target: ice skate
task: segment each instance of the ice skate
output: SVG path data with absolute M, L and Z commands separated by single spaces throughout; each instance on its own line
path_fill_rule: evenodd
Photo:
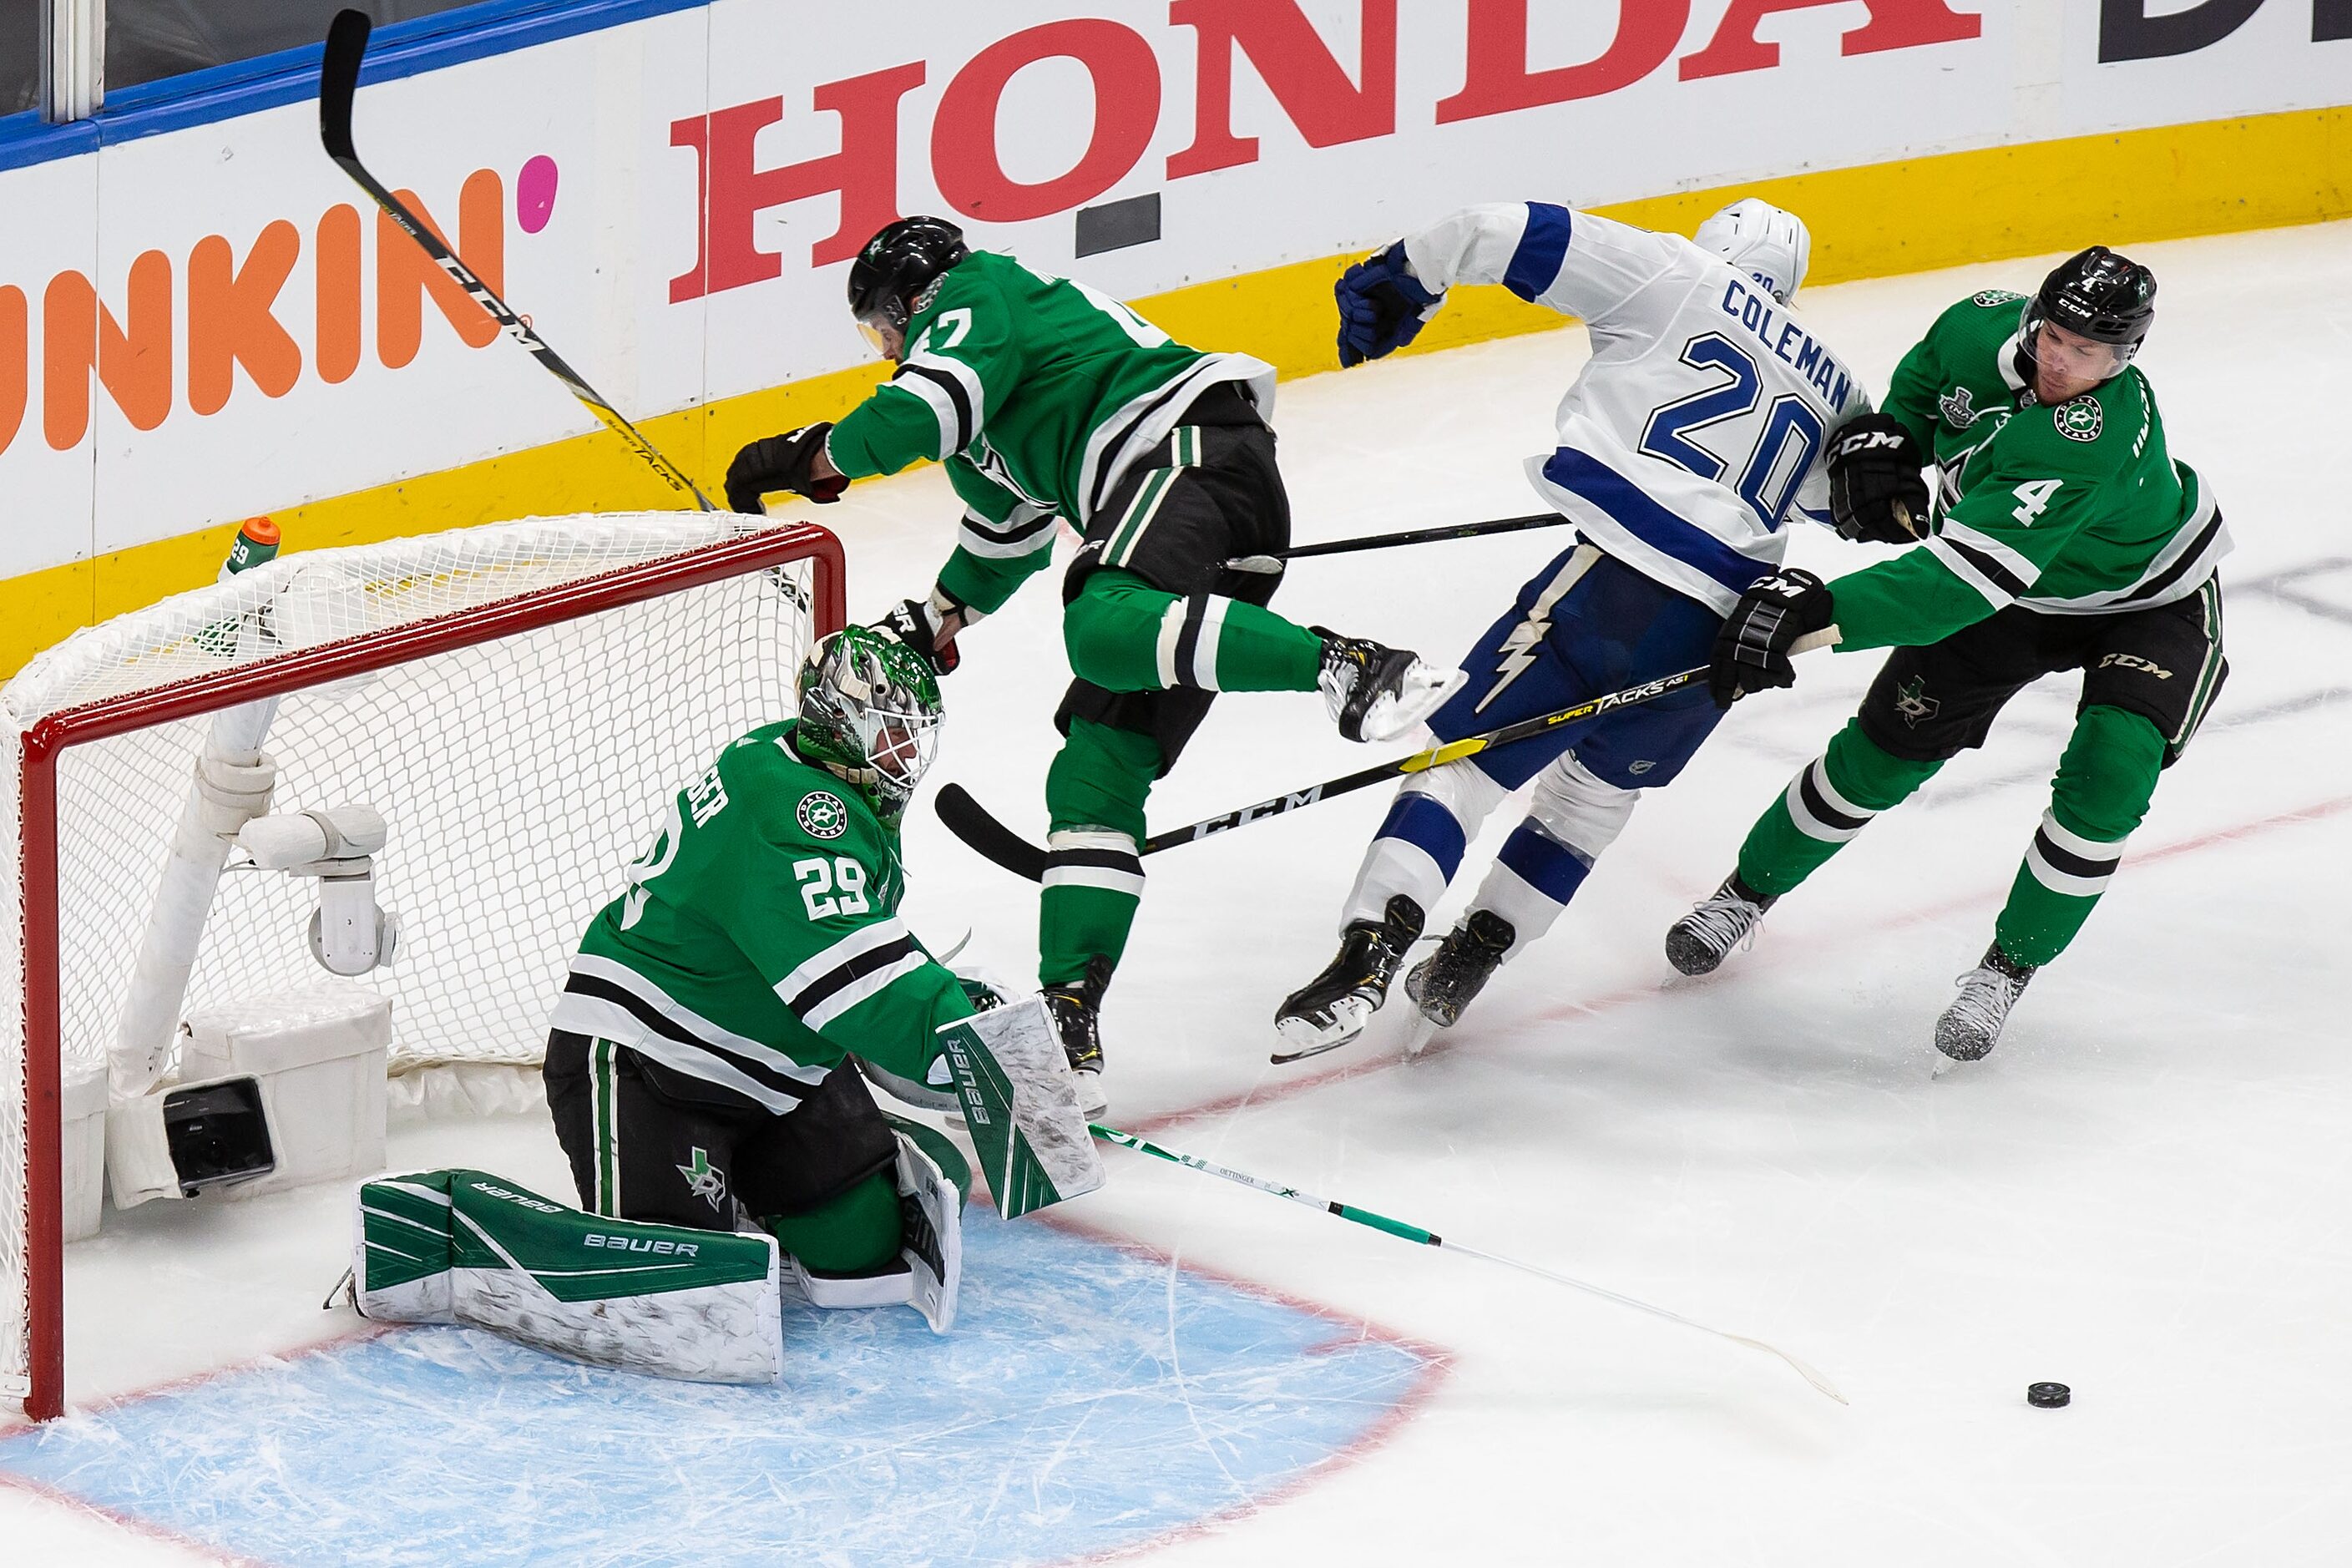
M 1071 1069 L 1082 1114 L 1091 1120 L 1105 1114 L 1108 1099 L 1102 1086 L 1103 1053 L 1099 1037 L 1099 1010 L 1111 972 L 1110 961 L 1098 955 L 1089 960 L 1083 980 L 1045 987 L 1043 994 L 1061 1037 Z
M 1314 629 L 1324 640 L 1318 684 L 1343 736 L 1354 742 L 1381 742 L 1402 735 L 1435 710 L 1467 679 L 1460 670 L 1433 666 L 1409 650 L 1392 648 L 1370 640 L 1345 637 L 1319 626 Z
M 1990 1053 L 1997 1043 L 2009 1014 L 2037 967 L 2019 964 L 2007 957 L 1997 942 L 1988 949 L 1979 967 L 1958 977 L 1959 994 L 1937 1020 L 1934 1042 L 1941 1054 L 1956 1062 L 1976 1061 Z
M 1475 910 L 1449 933 L 1436 952 L 1412 970 L 1406 979 L 1406 992 L 1426 1019 L 1437 1028 L 1451 1028 L 1486 984 L 1516 938 L 1510 923 L 1489 910 Z
M 1758 894 L 1745 886 L 1734 872 L 1714 894 L 1669 928 L 1664 943 L 1666 956 L 1675 969 L 1687 976 L 1711 973 L 1735 948 L 1752 943 L 1759 922 L 1777 899 Z
M 1283 1064 L 1332 1049 L 1358 1038 L 1383 1001 L 1404 954 L 1421 933 L 1424 915 L 1412 900 L 1398 894 L 1389 900 L 1383 921 L 1357 921 L 1347 925 L 1338 954 L 1321 973 L 1282 1002 L 1276 1015 L 1276 1047 L 1270 1059 Z

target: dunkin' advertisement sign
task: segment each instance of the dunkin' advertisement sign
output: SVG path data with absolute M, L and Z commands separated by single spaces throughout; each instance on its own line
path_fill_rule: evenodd
M 868 233 L 899 214 L 935 210 L 967 225 L 975 241 L 1128 298 L 1375 245 L 1465 203 L 1530 196 L 1590 205 L 1940 152 L 2330 103 L 2352 77 L 2352 0 L 2105 0 L 2099 7 L 2011 0 L 1103 0 L 1092 5 L 903 0 L 883 8 L 725 0 L 580 14 L 577 30 L 499 53 L 486 40 L 422 50 L 391 79 L 362 79 L 355 125 L 362 155 L 622 410 L 641 418 L 858 363 L 866 353 L 841 305 L 845 263 Z M 240 100 L 235 91 L 151 134 L 131 120 L 53 151 L 0 148 L 0 577 L 84 558 L 241 516 L 459 465 L 591 429 L 584 413 L 347 182 L 319 149 L 315 102 L 280 90 Z M 1903 222 L 1937 221 L 1932 191 Z

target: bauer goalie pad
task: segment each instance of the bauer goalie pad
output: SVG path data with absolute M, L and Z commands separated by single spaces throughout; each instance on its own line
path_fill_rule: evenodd
M 772 1384 L 781 1378 L 782 1361 L 779 1251 L 773 1237 L 604 1218 L 556 1204 L 483 1172 L 457 1169 L 380 1178 L 358 1187 L 354 1218 L 353 1300 L 363 1316 L 377 1321 L 469 1325 L 583 1363 L 688 1380 L 731 1384 Z
M 1041 995 L 987 1011 L 940 1027 L 940 1034 L 974 1147 L 999 1213 L 1008 1219 L 1083 1194 L 1103 1184 L 1106 1174 L 1077 1100 L 1061 1040 Z

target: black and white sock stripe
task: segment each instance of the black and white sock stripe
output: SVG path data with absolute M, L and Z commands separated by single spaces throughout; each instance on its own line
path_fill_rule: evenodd
M 2036 880 L 2053 892 L 2074 897 L 2095 897 L 2102 893 L 2119 865 L 2125 840 L 2104 842 L 2088 839 L 2066 828 L 2056 820 L 2053 812 L 2046 812 L 2026 855 L 2026 864 Z
M 1217 690 L 1216 668 L 1223 624 L 1231 601 L 1216 595 L 1197 594 L 1171 604 L 1163 616 L 1157 646 L 1159 677 L 1165 687 L 1185 687 L 1212 691 Z
M 1057 831 L 1049 836 L 1042 886 L 1048 889 L 1057 887 L 1089 887 L 1140 899 L 1146 882 L 1136 842 L 1125 835 L 1103 829 Z
M 1829 780 L 1825 755 L 1811 762 L 1793 778 L 1784 797 L 1791 818 L 1801 832 L 1822 842 L 1844 843 L 1859 834 L 1877 814 L 1856 805 L 1842 795 Z
M 1051 512 L 1024 504 L 1017 505 L 1003 522 L 992 522 L 975 510 L 967 510 L 961 525 L 959 543 L 969 554 L 987 558 L 1016 558 L 1053 547 L 1056 518 Z

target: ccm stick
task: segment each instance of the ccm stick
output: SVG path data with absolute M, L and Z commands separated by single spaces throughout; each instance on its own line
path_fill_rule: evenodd
M 367 14 L 348 8 L 334 16 L 325 45 L 320 81 L 320 133 L 326 153 L 512 338 L 617 436 L 681 498 L 689 499 L 703 512 L 719 511 L 677 466 L 672 462 L 562 358 L 394 193 L 373 176 L 356 154 L 352 130 L 354 94 L 373 25 Z
M 1510 1268 L 1778 1358 L 1802 1376 L 1814 1389 L 1841 1405 L 1850 1403 L 1832 1384 L 1805 1363 L 1768 1342 L 1722 1331 L 1607 1289 L 1512 1258 L 1444 1239 L 1434 1233 L 1364 1209 L 1326 1199 L 1157 1145 L 1139 1136 L 1103 1125 L 1088 1124 L 1095 1137 L 1133 1151 L 1307 1206 L 1410 1242 L 1461 1254 Z
M 1228 570 L 1262 574 L 1279 574 L 1286 562 L 1320 556 L 1485 536 L 1570 524 L 1574 520 L 1556 511 L 1464 524 L 1448 525 L 1297 546 L 1273 552 L 1233 557 L 1223 563 Z
M 1286 813 L 1392 779 L 1422 772 L 1592 718 L 1605 711 L 1645 703 L 1706 679 L 1707 667 L 1697 667 L 1473 736 L 1429 749 L 1148 837 L 1138 853 L 1150 855 Z M 944 784 L 935 798 L 935 812 L 952 833 L 983 858 L 1028 880 L 1043 880 L 1047 852 L 1008 828 L 958 784 Z M 1835 644 L 1839 629 L 1833 626 L 1798 639 L 1791 651 L 1804 652 Z

